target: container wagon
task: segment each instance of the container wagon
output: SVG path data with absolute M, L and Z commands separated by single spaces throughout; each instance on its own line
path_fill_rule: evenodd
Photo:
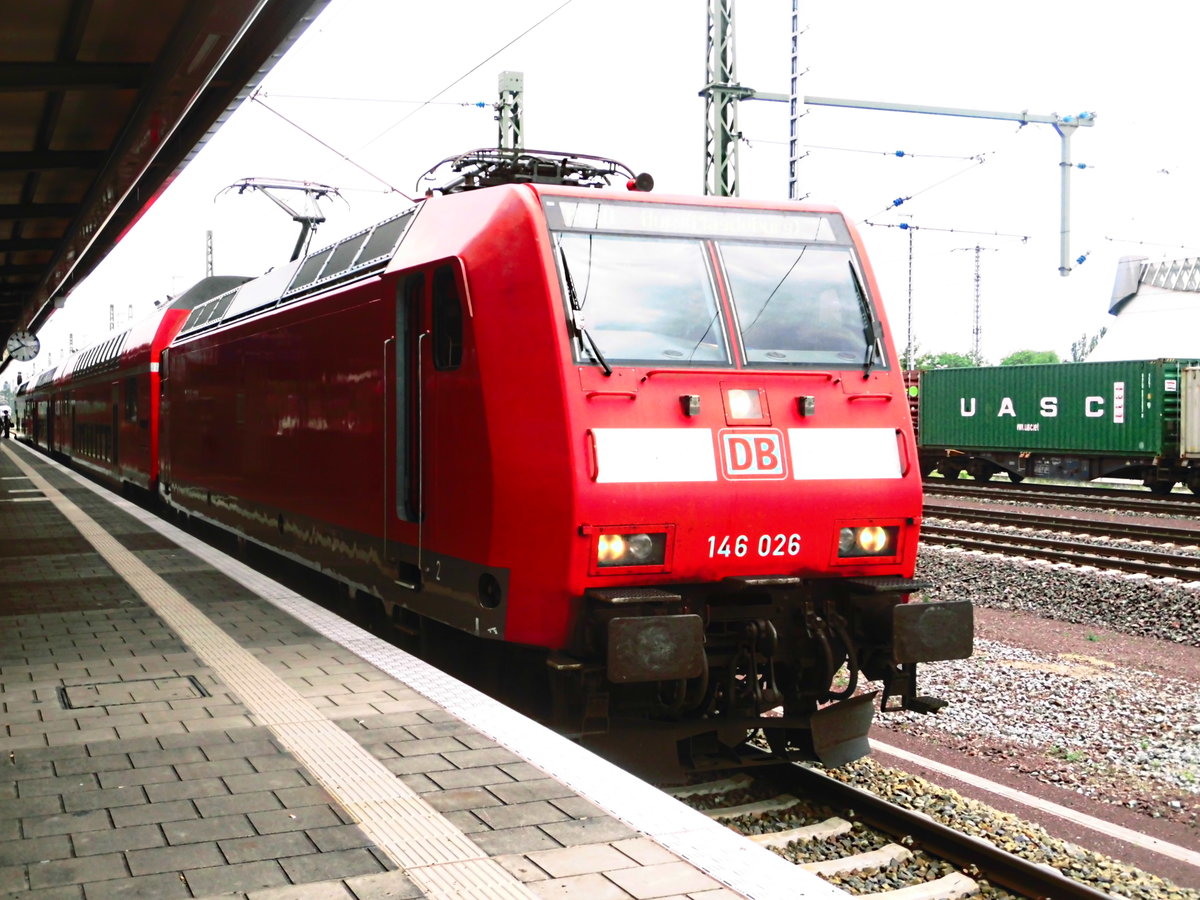
M 962 472 L 982 481 L 1004 471 L 1016 482 L 1028 476 L 1086 481 L 1106 476 L 1140 480 L 1155 493 L 1168 493 L 1179 482 L 1200 494 L 1200 360 L 1157 359 L 1128 361 L 927 370 L 921 374 L 919 397 L 919 457 L 923 473 L 955 478 Z

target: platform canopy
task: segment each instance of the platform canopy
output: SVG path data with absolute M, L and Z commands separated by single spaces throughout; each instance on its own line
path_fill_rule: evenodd
M 0 247 L 0 372 L 11 362 L 3 343 L 17 329 L 38 330 L 150 205 L 327 4 L 328 0 L 36 0 L 0 0 Z

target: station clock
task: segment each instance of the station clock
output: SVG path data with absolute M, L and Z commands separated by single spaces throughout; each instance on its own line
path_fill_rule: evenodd
M 27 330 L 17 330 L 8 337 L 5 347 L 11 358 L 21 362 L 32 360 L 38 355 L 40 348 L 40 341 L 35 334 Z

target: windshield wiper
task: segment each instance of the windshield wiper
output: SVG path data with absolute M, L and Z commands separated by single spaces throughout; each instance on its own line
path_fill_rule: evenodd
M 867 347 L 863 365 L 863 378 L 867 379 L 878 357 L 878 348 L 877 323 L 852 262 L 848 262 L 850 272 L 863 317 L 865 335 L 867 339 Z
M 558 248 L 568 292 L 568 297 L 572 312 L 572 324 L 581 340 L 581 344 L 585 340 L 590 347 L 592 355 L 602 367 L 606 376 L 611 376 L 613 372 L 611 365 L 607 362 L 596 341 L 587 330 L 584 324 L 581 304 L 576 291 L 565 251 L 560 240 Z

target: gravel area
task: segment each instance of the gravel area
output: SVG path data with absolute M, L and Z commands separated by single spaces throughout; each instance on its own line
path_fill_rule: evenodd
M 951 700 L 950 706 L 934 717 L 906 713 L 880 718 L 884 728 L 919 736 L 970 755 L 988 757 L 1031 778 L 1068 788 L 1084 796 L 1194 826 L 1200 843 L 1200 631 L 1200 593 L 1195 586 L 929 547 L 922 549 L 918 575 L 938 586 L 927 594 L 932 599 L 971 599 L 980 610 L 1035 612 L 1039 618 L 1014 616 L 992 621 L 991 634 L 977 634 L 975 655 L 971 659 L 927 664 L 920 669 L 920 691 Z M 1063 647 L 1053 620 L 1089 627 L 1084 647 Z M 1112 641 L 1112 633 L 1156 638 L 1152 641 Z M 1170 649 L 1162 641 L 1186 645 Z
M 971 599 L 976 608 L 976 654 L 970 659 L 921 665 L 919 691 L 951 701 L 937 715 L 891 714 L 878 717 L 874 733 L 878 739 L 1185 847 L 1200 848 L 1200 586 L 932 546 L 921 548 L 917 576 L 937 586 L 926 592 L 928 600 Z M 1194 889 L 1200 888 L 1200 871 L 1179 862 L 1043 819 L 1034 808 L 1007 805 L 989 795 L 977 798 L 1004 807 L 1020 821 L 1044 821 L 1061 838 L 1118 857 Z M 1143 884 L 1112 891 L 1123 896 L 1193 897 L 1200 894 Z M 878 782 L 880 760 L 863 760 L 857 777 Z

